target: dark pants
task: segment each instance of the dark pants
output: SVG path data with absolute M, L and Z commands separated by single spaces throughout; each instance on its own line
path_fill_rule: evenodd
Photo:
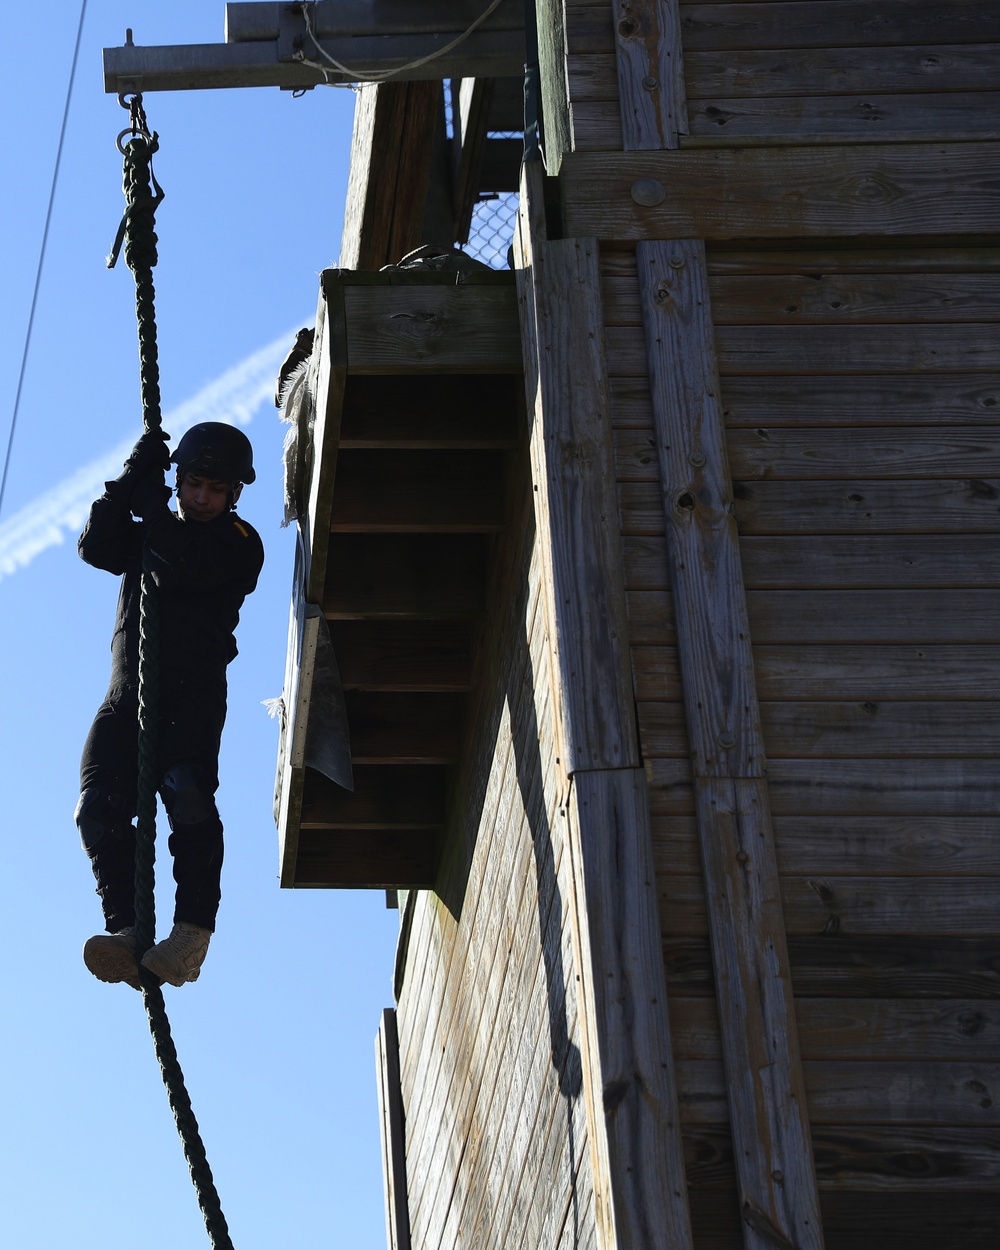
M 220 899 L 220 882 L 223 857 L 223 827 L 213 798 L 218 786 L 218 754 L 226 711 L 225 673 L 208 682 L 187 676 L 161 680 L 156 782 L 172 830 L 168 842 L 176 885 L 174 920 L 192 923 L 213 931 Z M 135 820 L 138 782 L 138 693 L 133 686 L 112 684 L 95 718 L 84 747 L 81 765 L 81 798 L 76 818 L 98 885 L 108 931 L 113 932 L 134 924 Z

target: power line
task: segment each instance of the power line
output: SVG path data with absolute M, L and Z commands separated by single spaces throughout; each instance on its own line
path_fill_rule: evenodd
M 33 328 L 58 180 L 71 100 L 78 62 L 87 5 L 87 0 L 82 0 L 76 39 L 67 90 L 43 233 L 23 349 L 0 486 L 0 513 L 2 511 L 14 439 Z

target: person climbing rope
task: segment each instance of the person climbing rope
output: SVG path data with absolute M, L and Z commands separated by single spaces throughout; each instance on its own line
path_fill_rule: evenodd
M 159 606 L 159 705 L 157 719 L 156 785 L 167 813 L 176 890 L 172 933 L 145 952 L 140 963 L 162 980 L 178 987 L 198 978 L 217 919 L 223 851 L 223 829 L 214 798 L 218 785 L 218 756 L 226 710 L 226 668 L 237 653 L 234 634 L 244 598 L 255 589 L 264 558 L 260 536 L 234 511 L 243 487 L 255 480 L 251 446 L 244 433 L 224 423 L 204 422 L 189 429 L 169 456 L 162 429 L 149 429 L 140 437 L 121 474 L 93 504 L 77 548 L 87 564 L 123 577 L 113 637 L 111 683 L 86 740 L 81 763 L 81 793 L 75 820 L 95 875 L 108 931 L 88 939 L 83 950 L 85 965 L 100 980 L 140 987 L 135 934 L 135 863 L 138 772 L 140 585 L 144 564 L 157 586 Z M 177 512 L 170 510 L 163 472 L 176 464 Z

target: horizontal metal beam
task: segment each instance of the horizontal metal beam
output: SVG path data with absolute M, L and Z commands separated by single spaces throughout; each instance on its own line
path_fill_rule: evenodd
M 379 35 L 448 34 L 452 37 L 471 27 L 488 7 L 490 0 L 322 0 L 312 7 L 313 30 L 320 39 L 348 36 Z M 226 42 L 264 41 L 277 40 L 290 14 L 288 3 L 243 0 L 225 5 Z M 496 11 L 483 21 L 480 30 L 523 30 L 523 0 L 503 0 Z
M 104 76 L 106 93 L 274 86 L 286 89 L 309 88 L 320 84 L 364 81 L 366 74 L 399 71 L 394 81 L 430 81 L 453 77 L 502 77 L 522 74 L 525 54 L 523 30 L 495 31 L 477 29 L 450 52 L 413 68 L 407 67 L 450 43 L 455 33 L 364 36 L 321 40 L 324 50 L 353 72 L 345 74 L 328 65 L 327 72 L 282 57 L 284 40 L 250 40 L 232 43 L 142 47 L 134 45 L 104 49 Z M 319 51 L 309 47 L 302 49 L 308 60 L 321 62 Z

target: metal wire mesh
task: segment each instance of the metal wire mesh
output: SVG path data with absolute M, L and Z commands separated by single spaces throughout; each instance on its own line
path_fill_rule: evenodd
M 519 198 L 517 192 L 507 192 L 480 200 L 473 209 L 468 241 L 463 248 L 466 253 L 495 269 L 508 269 L 508 254 L 513 238 Z

